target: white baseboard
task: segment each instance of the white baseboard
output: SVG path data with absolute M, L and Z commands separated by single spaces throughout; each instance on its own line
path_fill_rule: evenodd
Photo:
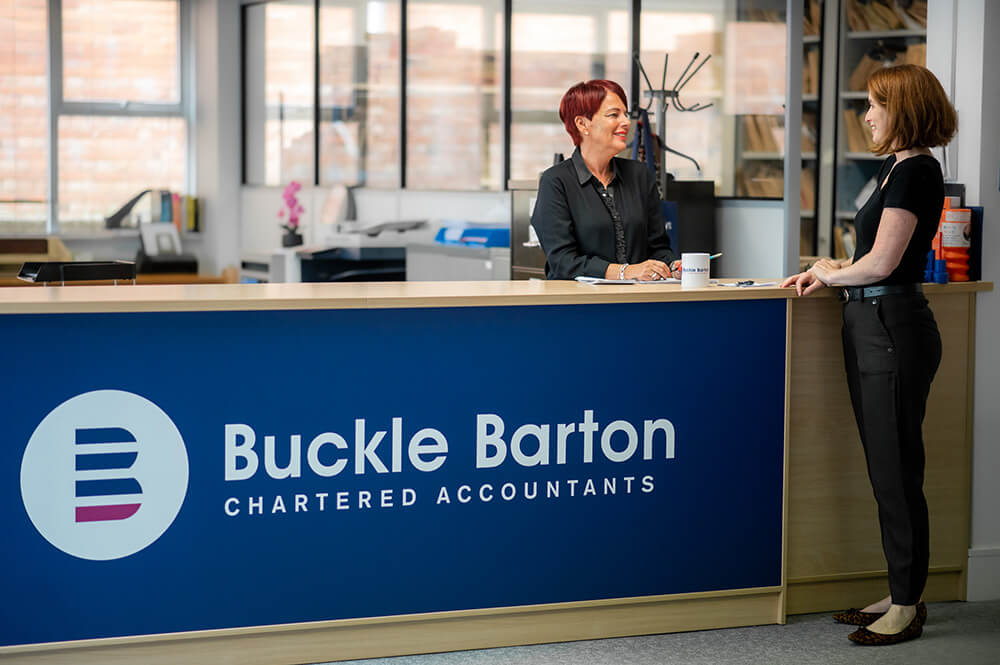
M 980 547 L 969 549 L 967 595 L 967 601 L 1000 600 L 1000 547 Z

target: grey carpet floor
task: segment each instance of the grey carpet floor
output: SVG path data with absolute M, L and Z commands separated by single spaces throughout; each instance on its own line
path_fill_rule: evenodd
M 349 665 L 735 665 L 1000 665 L 1000 601 L 968 603 L 958 602 L 928 604 L 929 616 L 922 638 L 903 644 L 877 648 L 856 646 L 846 639 L 852 628 L 833 623 L 828 613 L 789 617 L 788 624 L 626 638 L 622 638 L 353 661 Z

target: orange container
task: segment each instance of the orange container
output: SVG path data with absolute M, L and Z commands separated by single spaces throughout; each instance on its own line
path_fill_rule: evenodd
M 940 224 L 942 258 L 946 261 L 946 268 L 948 273 L 949 281 L 954 282 L 969 281 L 969 252 L 971 233 L 971 210 L 960 208 L 946 208 L 942 212 Z

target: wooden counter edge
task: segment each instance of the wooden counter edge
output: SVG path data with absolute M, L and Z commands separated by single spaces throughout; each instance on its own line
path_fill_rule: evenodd
M 131 312 L 301 310 L 310 309 L 367 309 L 601 304 L 663 302 L 702 302 L 738 300 L 797 299 L 794 290 L 775 287 L 716 287 L 684 291 L 677 285 L 588 285 L 569 282 L 495 282 L 434 282 L 323 284 L 254 284 L 58 287 L 38 289 L 0 288 L 0 314 Z M 991 291 L 993 282 L 969 282 L 944 285 L 925 285 L 926 294 Z M 837 289 L 832 288 L 819 291 L 807 298 L 837 298 Z

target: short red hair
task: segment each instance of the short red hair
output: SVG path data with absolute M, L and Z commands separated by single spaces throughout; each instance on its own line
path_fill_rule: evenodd
M 576 117 L 581 116 L 591 119 L 598 111 L 605 98 L 609 92 L 618 96 L 626 106 L 625 110 L 627 113 L 627 98 L 624 90 L 618 83 L 608 80 L 597 79 L 575 84 L 563 95 L 559 109 L 559 116 L 576 147 L 580 145 L 582 138 L 575 124 Z
M 873 147 L 872 152 L 877 155 L 885 155 L 892 152 L 914 148 L 925 148 L 947 145 L 957 132 L 957 114 L 938 79 L 925 67 L 909 64 L 877 69 L 868 82 L 868 90 L 872 99 L 887 110 L 890 125 L 883 141 Z

